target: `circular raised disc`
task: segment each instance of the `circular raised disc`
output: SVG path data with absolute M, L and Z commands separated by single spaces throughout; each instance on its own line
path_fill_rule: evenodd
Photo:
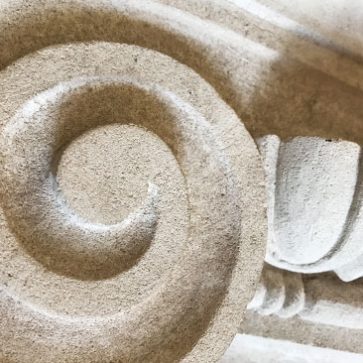
M 1 156 L 6 162 L 6 174 L 1 178 L 3 215 L 1 220 L 2 248 L 2 285 L 7 287 L 1 292 L 0 307 L 3 317 L 0 338 L 5 344 L 5 353 L 15 361 L 29 362 L 40 361 L 44 355 L 53 362 L 114 361 L 216 361 L 234 336 L 243 314 L 242 306 L 247 305 L 263 260 L 263 245 L 265 229 L 263 179 L 258 153 L 253 141 L 235 115 L 219 98 L 215 91 L 190 69 L 159 53 L 134 46 L 104 43 L 50 47 L 22 59 L 5 69 L 0 76 L 6 98 L 1 99 L 3 133 L 13 137 L 1 137 Z M 91 128 L 112 123 L 137 125 L 150 131 L 168 147 L 182 176 L 177 184 L 181 198 L 174 208 L 173 225 L 162 225 L 170 199 L 163 199 L 169 185 L 162 177 L 153 183 L 158 188 L 157 221 L 152 239 L 130 267 L 102 280 L 69 273 L 67 259 L 57 259 L 58 252 L 67 253 L 80 245 L 62 244 L 63 238 L 56 239 L 61 247 L 52 255 L 53 241 L 47 238 L 38 245 L 15 227 L 19 224 L 28 229 L 34 227 L 20 217 L 28 215 L 11 205 L 19 202 L 17 193 L 22 183 L 10 185 L 10 181 L 19 181 L 30 166 L 37 165 L 37 176 L 48 165 L 45 175 L 49 176 L 54 153 Z M 12 140 L 22 140 L 35 148 L 12 146 L 14 150 L 3 146 Z M 48 237 L 54 237 L 56 220 L 50 219 Z M 11 155 L 19 160 L 20 171 L 11 165 Z M 45 140 L 46 148 L 34 141 L 35 135 Z M 30 347 L 27 343 L 34 335 L 38 337 Z M 26 114 L 33 102 L 39 107 Z M 43 77 L 33 77 L 41 67 Z M 25 200 L 27 209 L 35 203 Z M 11 338 L 15 333 L 20 338 L 14 342 Z M 83 210 L 82 217 L 87 219 L 87 211 Z M 53 263 L 47 264 L 48 258 L 53 258 Z M 43 195 L 36 190 L 35 197 Z

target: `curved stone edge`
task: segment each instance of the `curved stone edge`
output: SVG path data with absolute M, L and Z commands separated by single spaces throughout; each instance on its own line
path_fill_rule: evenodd
M 241 269 L 251 261 L 251 256 L 262 256 L 264 248 L 260 241 L 264 239 L 264 227 L 260 226 L 261 230 L 256 231 L 255 224 L 256 219 L 264 219 L 263 202 L 264 198 L 263 179 L 263 174 L 256 146 L 246 132 L 242 124 L 237 119 L 231 110 L 221 102 L 230 113 L 231 117 L 227 117 L 222 120 L 224 126 L 230 126 L 231 120 L 236 119 L 234 127 L 216 127 L 214 131 L 222 137 L 227 137 L 230 142 L 228 146 L 228 152 L 231 156 L 230 162 L 241 174 L 237 173 L 239 182 L 238 187 L 242 190 L 249 189 L 250 193 L 246 195 L 240 194 L 244 199 L 244 206 L 252 206 L 242 211 L 241 223 L 243 244 L 241 246 L 241 252 L 236 256 L 237 264 L 230 281 L 230 289 L 219 309 L 217 315 L 210 324 L 207 331 L 194 347 L 191 353 L 185 357 L 185 361 L 197 361 L 203 357 L 207 360 L 214 359 L 223 353 L 227 343 L 219 337 L 221 333 L 225 340 L 232 339 L 243 313 L 237 309 L 239 297 L 243 296 L 247 298 L 253 291 L 253 287 L 261 267 L 258 263 L 251 265 L 247 276 L 241 276 Z M 82 346 L 82 339 L 88 340 L 82 333 L 81 321 L 66 319 L 58 317 L 58 321 L 65 325 L 64 334 L 68 332 L 71 336 L 76 335 L 80 338 L 74 343 L 76 348 L 80 347 L 86 349 L 88 355 L 93 352 Z M 33 314 L 28 312 L 24 315 L 28 317 L 25 323 L 34 318 L 33 324 L 38 324 L 42 315 L 47 322 L 47 326 L 52 333 L 62 335 L 61 332 L 54 333 L 54 316 L 43 311 L 37 311 Z M 103 331 L 106 337 L 112 330 L 117 328 L 117 321 L 113 321 L 109 332 L 103 325 L 103 321 L 90 321 L 91 330 L 94 330 L 95 336 L 92 336 L 88 342 L 88 346 L 95 346 L 98 332 Z M 15 297 L 4 297 L 6 304 L 17 305 L 20 310 L 22 306 Z M 249 179 L 239 179 L 239 175 L 243 175 L 244 168 L 250 171 L 255 170 L 255 174 Z M 242 146 L 235 138 L 246 134 L 246 138 Z M 241 151 L 246 159 L 246 165 L 241 165 Z M 34 310 L 33 306 L 23 306 L 25 310 Z M 71 352 L 73 346 L 68 346 L 67 351 Z M 189 288 L 187 283 L 181 290 Z M 249 288 L 245 290 L 244 286 L 251 286 L 251 291 Z M 256 185 L 256 178 L 261 181 Z M 15 316 L 20 316 L 18 309 Z M 6 325 L 5 319 L 2 323 Z M 11 306 L 7 308 L 11 311 Z M 6 332 L 6 328 L 1 331 Z
M 179 1 L 137 2 L 123 1 L 119 3 L 103 0 L 100 4 L 105 5 L 104 17 L 111 24 L 108 11 L 117 9 L 123 17 L 119 24 L 121 32 L 114 31 L 112 41 L 126 41 L 161 51 L 188 65 L 214 86 L 220 95 L 235 111 L 255 138 L 270 133 L 275 133 L 282 137 L 302 135 L 312 135 L 324 137 L 338 137 L 362 143 L 363 128 L 362 130 L 359 89 L 355 88 L 353 93 L 351 87 L 338 81 L 337 74 L 329 77 L 325 71 L 318 70 L 307 64 L 296 60 L 296 56 L 285 52 L 295 40 L 291 38 L 291 33 L 268 28 L 269 20 L 242 10 L 226 1 L 219 4 L 213 0 L 208 8 L 196 5 L 190 6 L 190 0 L 184 10 Z M 40 27 L 49 12 L 54 21 L 47 24 L 49 36 L 54 38 L 58 43 L 65 43 L 68 36 L 53 28 L 59 14 L 50 10 L 53 0 L 48 0 L 43 19 L 33 19 Z M 319 53 L 312 56 L 330 69 L 338 60 L 326 61 L 337 54 L 333 51 L 329 56 Z M 73 14 L 61 28 L 67 28 L 67 22 L 80 16 L 74 10 L 77 4 L 87 9 L 87 3 L 81 0 L 73 1 Z M 6 54 L 0 63 L 6 64 L 22 54 L 14 46 L 11 54 Z M 31 21 L 37 3 L 35 0 L 27 10 L 27 18 Z M 29 47 L 28 51 L 33 51 L 47 45 L 44 39 L 39 38 L 37 46 Z M 150 23 L 148 40 L 141 35 L 144 23 Z M 26 35 L 30 32 L 25 23 L 19 31 L 18 36 Z M 348 72 L 342 78 L 347 79 L 349 75 L 357 81 L 357 74 L 347 67 Z M 123 23 L 131 13 L 138 20 L 132 24 Z M 2 10 L 10 21 L 14 20 L 7 13 L 10 7 L 4 5 Z M 16 0 L 11 3 L 13 8 L 21 6 L 23 0 Z M 295 54 L 309 54 L 309 50 L 302 52 L 301 43 Z M 7 33 L 3 31 L 3 43 L 9 42 Z M 339 64 L 349 58 L 339 54 Z M 93 37 L 94 29 L 87 32 L 88 39 Z M 247 32 L 244 25 L 247 21 L 252 30 Z M 268 41 L 263 42 L 263 34 L 268 34 Z M 310 45 L 314 42 L 304 39 L 305 44 Z M 250 38 L 248 34 L 256 34 L 256 39 Z M 73 36 L 73 40 L 85 40 Z M 235 24 L 240 24 L 241 28 L 236 29 Z M 94 22 L 92 17 L 85 22 Z M 220 18 L 222 12 L 224 19 L 223 23 Z M 69 2 L 64 2 L 64 6 L 69 6 Z M 302 77 L 303 73 L 311 76 Z M 294 121 L 289 115 L 294 114 Z M 90 14 L 94 9 L 90 6 Z M 205 59 L 202 63 L 197 59 Z
M 303 137 L 281 140 L 275 135 L 269 135 L 256 140 L 264 162 L 268 200 L 268 243 L 266 261 L 274 266 L 292 271 L 306 273 L 316 273 L 334 270 L 345 281 L 350 281 L 363 275 L 361 260 L 363 233 L 363 165 L 362 148 L 357 144 L 340 140 L 335 140 L 307 137 Z
M 259 316 L 258 320 L 263 322 L 266 317 L 266 325 L 270 321 L 279 321 L 279 326 L 288 326 L 289 322 L 296 321 L 303 325 L 314 326 L 316 330 L 332 329 L 350 331 L 353 336 L 363 337 L 363 307 L 361 301 L 363 293 L 363 281 L 359 280 L 348 283 L 342 282 L 338 277 L 331 273 L 304 275 L 279 269 L 265 264 L 259 289 L 263 288 L 264 292 L 263 300 L 257 292 L 248 307 L 249 311 L 247 315 L 255 317 Z M 292 337 L 299 336 L 299 331 L 295 331 L 293 324 L 290 331 Z M 362 348 L 358 346 L 352 351 L 362 352 Z
M 362 356 L 359 354 L 324 348 L 315 347 L 310 345 L 303 345 L 284 340 L 267 338 L 243 334 L 238 334 L 235 338 L 223 357 L 220 363 L 275 363 L 279 362 L 300 363 L 304 362 L 319 363 L 340 363 L 344 362 L 355 363 L 362 363 Z

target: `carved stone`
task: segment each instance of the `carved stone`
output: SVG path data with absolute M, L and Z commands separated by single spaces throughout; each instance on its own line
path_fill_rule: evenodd
M 265 162 L 268 201 L 269 234 L 266 261 L 272 265 L 292 271 L 314 273 L 334 270 L 345 282 L 363 276 L 362 256 L 363 246 L 363 160 L 360 146 L 352 142 L 306 137 L 296 138 L 282 142 L 275 136 L 268 136 L 258 140 Z
M 243 1 L 239 0 L 0 0 L 0 363 L 81 362 L 218 362 L 237 332 L 321 346 L 363 353 L 361 297 L 363 269 L 362 162 L 363 129 L 362 6 L 342 1 L 298 1 L 294 7 L 286 0 Z M 258 359 L 254 344 L 245 358 Z M 260 272 L 267 257 L 259 286 Z
M 0 138 L 1 258 L 0 322 L 1 360 L 8 362 L 76 362 L 215 361 L 220 357 L 234 336 L 244 312 L 238 305 L 251 299 L 263 260 L 265 231 L 263 172 L 256 146 L 238 118 L 206 81 L 188 67 L 164 54 L 140 46 L 115 43 L 115 33 L 120 35 L 120 43 L 126 41 L 123 29 L 135 26 L 139 36 L 149 37 L 150 29 L 142 23 L 172 29 L 170 16 L 160 19 L 157 5 L 143 9 L 141 4 L 123 4 L 75 2 L 67 3 L 34 1 L 29 2 L 6 2 L 1 13 L 1 44 L 9 44 L 1 54 L 1 134 Z

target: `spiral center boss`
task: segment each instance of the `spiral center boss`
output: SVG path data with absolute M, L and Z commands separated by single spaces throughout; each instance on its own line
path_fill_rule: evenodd
M 234 334 L 240 319 L 237 307 L 248 302 L 253 292 L 250 271 L 259 271 L 263 261 L 263 240 L 265 222 L 264 218 L 263 173 L 256 146 L 234 113 L 220 99 L 214 89 L 189 68 L 160 53 L 135 46 L 98 42 L 94 44 L 79 43 L 50 47 L 24 57 L 0 72 L 0 78 L 6 97 L 0 98 L 2 112 L 0 142 L 0 232 L 3 247 L 0 251 L 3 270 L 0 277 L 6 297 L 0 295 L 0 311 L 7 323 L 7 330 L 0 333 L 0 340 L 11 346 L 14 333 L 24 349 L 16 351 L 21 362 L 39 361 L 39 357 L 51 353 L 49 361 L 56 362 L 107 361 L 177 361 L 189 356 L 191 361 L 205 361 L 205 338 L 221 353 Z M 33 329 L 28 325 L 38 326 L 36 350 L 27 350 L 27 332 Z M 227 330 L 225 343 L 219 343 L 218 333 Z M 40 68 L 43 76 L 33 77 Z M 249 288 L 243 288 L 245 279 Z
M 52 169 L 58 151 L 74 139 L 91 129 L 107 124 L 137 124 L 160 134 L 161 138 L 169 133 L 166 128 L 179 128 L 177 120 L 184 111 L 169 106 L 176 101 L 164 91 L 140 85 L 133 81 L 89 78 L 82 80 L 73 80 L 42 92 L 24 105 L 3 129 L 1 146 L 2 168 L 1 178 L 3 207 L 10 226 L 29 253 L 48 268 L 59 273 L 85 279 L 106 277 L 128 268 L 146 251 L 152 240 L 157 226 L 158 217 L 157 204 L 160 191 L 153 181 L 148 181 L 148 190 L 144 204 L 121 221 L 108 225 L 97 223 L 91 223 L 69 208 L 58 186 Z M 156 121 L 153 116 L 163 111 L 163 117 Z

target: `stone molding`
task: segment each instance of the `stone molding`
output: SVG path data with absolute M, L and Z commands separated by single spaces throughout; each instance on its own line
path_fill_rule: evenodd
M 0 362 L 164 362 L 174 361 L 197 362 L 218 361 L 236 333 L 255 290 L 263 263 L 268 238 L 266 263 L 261 284 L 240 329 L 256 335 L 287 336 L 293 340 L 361 352 L 360 306 L 358 295 L 361 275 L 362 173 L 361 146 L 363 142 L 363 88 L 361 8 L 355 4 L 345 8 L 340 0 L 329 2 L 332 11 L 321 15 L 321 3 L 300 1 L 294 12 L 286 1 L 194 0 L 0 0 L 0 235 L 2 246 L 0 250 Z M 306 246 L 302 234 L 317 215 L 322 219 L 317 221 Z M 335 318 L 343 305 L 350 306 L 343 324 L 339 324 Z M 254 140 L 261 147 L 267 173 L 264 179 L 263 165 Z M 333 32 L 334 19 L 339 14 L 341 33 Z M 348 297 L 343 304 L 337 291 L 344 286 Z M 334 199 L 312 193 L 316 185 Z M 307 197 L 311 213 L 301 208 L 300 200 Z M 294 225 L 291 220 L 302 218 L 305 225 Z M 334 338 L 337 327 L 345 329 Z M 299 187 L 287 197 L 285 191 Z M 336 214 L 328 214 L 337 205 Z
M 363 226 L 363 160 L 361 147 L 353 142 L 307 137 L 300 137 L 282 141 L 277 136 L 267 136 L 257 141 L 264 159 L 268 197 L 268 214 L 269 234 L 266 261 L 272 265 L 292 271 L 308 273 L 317 273 L 333 270 L 346 282 L 363 276 L 362 254 Z
M 170 50 L 179 51 L 178 41 L 183 36 L 176 20 L 201 28 L 201 24 L 161 4 L 151 2 L 18 1 L 2 3 L 0 22 L 1 66 L 1 134 L 0 138 L 1 258 L 0 322 L 1 360 L 8 362 L 144 362 L 177 361 L 194 362 L 218 360 L 233 338 L 245 311 L 238 309 L 241 300 L 246 304 L 251 299 L 263 262 L 265 234 L 264 192 L 263 171 L 256 145 L 234 112 L 199 74 L 176 59 L 152 49 L 160 44 Z
M 335 276 L 329 273 L 323 274 L 307 275 L 279 269 L 269 265 L 265 264 L 262 275 L 261 281 L 253 300 L 249 303 L 248 308 L 252 311 L 264 316 L 275 315 L 281 318 L 291 318 L 296 317 L 310 322 L 355 330 L 363 330 L 363 323 L 362 319 L 363 307 L 360 302 L 360 298 L 362 294 L 363 285 L 361 280 L 349 283 L 342 282 Z

